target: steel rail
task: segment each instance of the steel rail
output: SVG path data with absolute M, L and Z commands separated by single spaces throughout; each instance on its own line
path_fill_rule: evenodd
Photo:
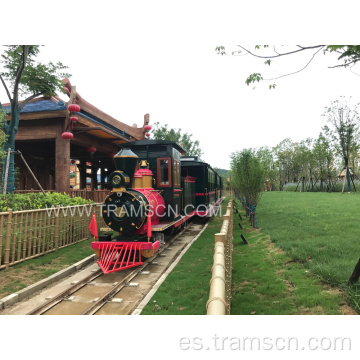
M 109 298 L 113 297 L 119 292 L 135 277 L 155 259 L 171 244 L 189 228 L 190 224 L 187 226 L 166 243 L 164 247 L 158 251 L 150 258 L 145 261 L 144 264 L 138 267 L 121 281 L 95 302 L 91 304 L 88 308 L 81 313 L 81 315 L 90 315 L 94 314 L 104 306 L 108 302 Z
M 81 282 L 77 283 L 63 291 L 58 294 L 54 297 L 25 314 L 26 315 L 40 315 L 47 311 L 56 305 L 60 302 L 65 298 L 69 296 L 83 287 L 89 282 L 92 281 L 97 278 L 103 274 L 101 270 L 102 269 L 100 269 L 96 271 L 96 272 L 89 275 L 84 278 Z
M 127 285 L 129 281 L 133 278 L 155 259 L 175 241 L 180 236 L 187 230 L 190 224 L 182 230 L 167 242 L 163 248 L 158 251 L 150 258 L 146 259 L 142 265 L 136 268 L 116 285 L 111 288 L 111 289 L 88 308 L 81 313 L 81 315 L 93 314 L 106 304 L 109 298 L 115 295 L 123 288 Z M 41 315 L 57 305 L 66 298 L 73 294 L 85 286 L 90 282 L 103 275 L 104 275 L 101 269 L 99 269 L 95 272 L 87 276 L 79 282 L 68 288 L 47 301 L 28 312 L 26 315 Z

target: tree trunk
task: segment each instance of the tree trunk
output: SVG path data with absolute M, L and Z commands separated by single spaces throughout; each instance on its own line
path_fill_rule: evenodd
M 4 133 L 7 138 L 3 146 L 3 151 L 8 151 L 8 148 L 11 148 L 11 151 L 15 151 L 15 139 L 18 129 L 19 120 L 20 114 L 20 108 L 15 104 L 11 104 L 11 120 L 9 125 L 5 125 L 3 129 Z M 7 186 L 6 193 L 13 193 L 15 189 L 15 182 L 14 159 L 14 153 L 10 153 L 10 160 L 9 164 Z M 5 173 L 7 158 L 7 154 L 3 160 L 3 169 L 2 184 L 1 189 L 3 193 L 4 182 L 5 178 Z
M 349 167 L 347 167 L 346 170 L 346 175 L 348 190 L 348 192 L 351 192 L 351 187 L 350 178 L 350 174 Z

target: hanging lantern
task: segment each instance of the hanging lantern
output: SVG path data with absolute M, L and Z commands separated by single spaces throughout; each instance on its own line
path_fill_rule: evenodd
M 109 153 L 109 157 L 112 159 L 112 163 L 114 163 L 114 160 L 113 159 L 116 154 L 117 153 Z
M 78 121 L 78 117 L 74 116 L 72 116 L 71 115 L 70 120 L 72 124 L 72 130 L 73 128 L 73 124 L 77 122 Z
M 148 133 L 144 134 L 148 137 L 150 137 L 150 133 Z
M 76 161 L 75 159 L 71 159 L 70 161 L 71 165 L 73 165 L 77 162 Z
M 64 87 L 65 92 L 69 94 L 70 92 L 70 90 L 66 87 Z
M 62 138 L 66 140 L 70 140 L 73 139 L 73 134 L 70 132 L 63 132 L 61 136 L 62 136 Z
M 150 125 L 145 125 L 144 128 L 145 131 L 150 131 L 152 128 L 152 126 Z
M 80 110 L 80 106 L 76 104 L 71 104 L 68 106 L 68 110 L 71 112 L 79 112 Z
M 88 147 L 87 150 L 91 155 L 91 160 L 93 156 L 93 154 L 98 150 L 94 147 Z

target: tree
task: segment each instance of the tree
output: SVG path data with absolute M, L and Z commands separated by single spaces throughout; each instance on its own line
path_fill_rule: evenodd
M 199 145 L 199 140 L 192 141 L 192 134 L 185 133 L 181 133 L 181 128 L 177 129 L 168 128 L 168 124 L 160 126 L 159 122 L 154 123 L 154 128 L 152 134 L 154 140 L 163 140 L 174 141 L 180 145 L 186 150 L 186 154 L 190 156 L 197 156 L 200 158 L 202 154 L 203 154 Z
M 15 150 L 15 139 L 18 129 L 21 109 L 31 100 L 40 95 L 49 96 L 55 95 L 57 90 L 63 91 L 63 85 L 61 80 L 70 76 L 69 74 L 60 72 L 68 68 L 59 62 L 55 64 L 51 62 L 45 64 L 34 61 L 39 52 L 41 47 L 37 45 L 8 45 L 1 57 L 1 62 L 5 71 L 0 72 L 0 80 L 5 89 L 10 102 L 11 114 L 11 118 L 9 122 L 4 124 L 3 129 L 6 139 L 2 150 L 7 152 L 9 148 L 13 151 Z M 11 152 L 9 165 L 7 187 L 6 191 L 10 193 L 14 192 L 14 154 Z M 26 96 L 24 101 L 19 100 L 19 95 Z M 6 155 L 3 161 L 3 168 L 5 168 L 7 157 Z M 5 170 L 3 174 L 2 189 L 4 184 Z M 6 81 L 10 84 L 11 88 L 7 86 Z
M 271 81 L 303 71 L 312 61 L 317 54 L 322 50 L 324 54 L 329 53 L 335 53 L 339 55 L 337 59 L 343 63 L 329 67 L 331 68 L 344 67 L 350 67 L 355 65 L 360 59 L 360 45 L 326 45 L 304 46 L 297 45 L 293 48 L 287 51 L 280 52 L 275 46 L 270 47 L 269 45 L 256 45 L 254 51 L 251 51 L 243 46 L 239 45 L 238 44 L 239 50 L 232 52 L 232 56 L 237 56 L 250 55 L 258 58 L 265 59 L 264 64 L 270 66 L 274 59 L 286 56 L 297 54 L 301 52 L 311 52 L 311 56 L 307 63 L 301 68 L 293 72 L 279 76 L 279 77 L 268 79 L 264 79 L 261 73 L 254 73 L 249 75 L 245 82 L 248 85 L 262 81 Z M 226 55 L 226 50 L 224 46 L 217 46 L 215 50 L 219 55 Z M 269 85 L 269 89 L 275 89 L 276 85 L 277 84 L 273 83 Z M 265 54 L 261 51 L 267 52 Z M 262 52 L 260 54 L 255 52 Z
M 4 148 L 3 147 L 6 137 L 5 133 L 3 132 L 3 128 L 5 121 L 5 113 L 1 108 L 0 111 L 0 173 L 2 173 L 3 165 L 3 160 L 5 156 L 5 152 L 1 150 Z
M 260 147 L 260 148 L 256 150 L 256 155 L 259 159 L 261 163 L 264 170 L 264 175 L 265 179 L 263 180 L 270 180 L 270 185 L 274 188 L 276 182 L 279 180 L 277 167 L 276 166 L 276 162 L 274 158 L 274 155 L 271 149 L 267 147 Z
M 251 149 L 244 149 L 240 152 L 236 152 L 231 155 L 231 170 L 232 176 L 231 181 L 233 188 L 237 189 L 246 201 L 246 206 L 247 214 L 250 213 L 250 220 L 253 227 L 256 228 L 256 207 L 260 199 L 262 192 L 264 181 L 264 169 L 254 150 L 250 148 Z
M 346 176 L 348 184 L 348 191 L 351 192 L 349 164 L 349 160 L 352 154 L 358 154 L 360 148 L 359 141 L 359 124 L 358 103 L 351 109 L 350 100 L 345 100 L 342 96 L 340 100 L 332 101 L 330 106 L 325 108 L 325 112 L 323 115 L 330 126 L 326 125 L 322 128 L 331 140 L 333 145 L 340 154 L 341 152 L 344 163 L 344 167 L 346 170 Z
M 320 187 L 320 191 L 324 190 L 323 189 L 323 183 L 324 179 L 328 178 L 330 182 L 333 175 L 333 164 L 334 158 L 333 153 L 331 149 L 329 140 L 324 136 L 321 131 L 318 138 L 314 141 L 313 154 L 314 160 L 316 163 L 318 176 L 321 181 Z

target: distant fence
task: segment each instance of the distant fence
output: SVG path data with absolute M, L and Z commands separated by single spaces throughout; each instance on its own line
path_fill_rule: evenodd
M 111 193 L 111 190 L 87 190 L 83 189 L 85 190 L 71 190 L 70 194 L 72 198 L 73 197 L 80 197 L 87 200 L 91 200 L 95 202 L 96 203 L 104 202 L 105 198 Z
M 215 245 L 214 258 L 212 270 L 212 277 L 210 281 L 210 290 L 209 299 L 206 305 L 207 309 L 207 315 L 230 315 L 231 299 L 232 258 L 233 242 L 233 201 L 231 197 L 227 207 L 226 213 L 223 217 L 223 221 L 220 233 L 215 234 Z
M 58 249 L 90 238 L 91 234 L 88 227 L 95 210 L 98 228 L 104 226 L 103 220 L 100 213 L 101 207 L 96 204 L 87 204 L 64 207 L 57 206 L 52 208 L 20 211 L 13 211 L 10 209 L 6 212 L 0 212 L 0 270 L 28 259 L 34 258 L 54 251 Z
M 70 190 L 70 196 L 73 197 L 80 197 L 87 200 L 91 200 L 97 203 L 99 202 L 103 202 L 107 196 L 111 193 L 111 190 L 92 190 L 80 189 L 72 190 L 74 189 Z M 42 191 L 40 190 L 15 190 L 15 193 L 21 194 L 34 193 L 39 193 Z M 52 193 L 56 191 L 54 190 L 44 190 L 45 192 L 49 192 Z

